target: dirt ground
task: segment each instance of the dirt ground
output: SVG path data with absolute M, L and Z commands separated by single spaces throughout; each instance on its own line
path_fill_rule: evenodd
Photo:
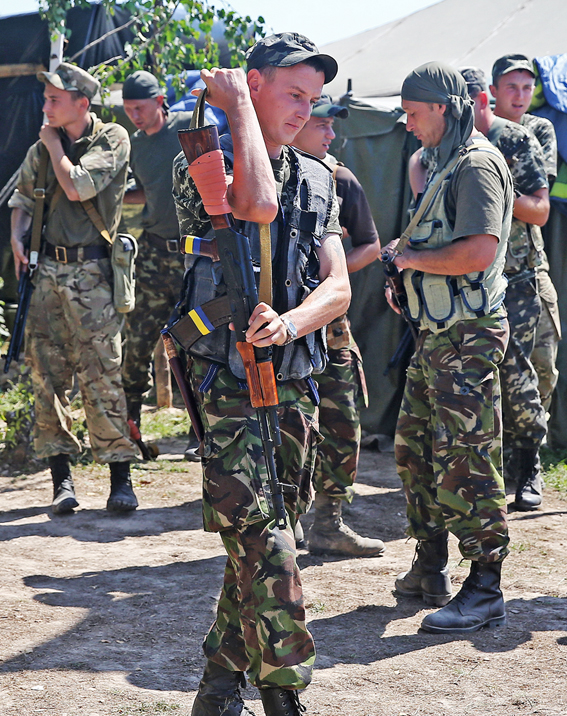
M 163 441 L 160 460 L 138 466 L 133 472 L 141 508 L 129 516 L 113 516 L 104 510 L 108 489 L 106 468 L 77 467 L 75 471 L 80 507 L 72 516 L 52 517 L 48 508 L 52 491 L 47 470 L 25 475 L 0 477 L 0 538 L 3 546 L 0 567 L 0 715 L 21 716 L 44 713 L 59 716 L 103 716 L 171 713 L 188 716 L 203 666 L 200 643 L 212 619 L 225 561 L 219 536 L 202 532 L 200 508 L 200 466 L 182 461 L 183 440 Z M 422 602 L 392 595 L 395 574 L 410 566 L 415 545 L 404 538 L 404 500 L 390 454 L 364 450 L 362 457 L 355 501 L 346 511 L 347 521 L 365 535 L 382 536 L 388 548 L 381 558 L 339 560 L 300 555 L 309 621 L 319 651 L 313 683 L 303 695 L 307 716 L 509 716 L 535 714 L 544 716 L 567 715 L 567 501 L 548 491 L 542 512 L 510 514 L 512 552 L 505 564 L 503 582 L 509 617 L 508 626 L 463 637 L 431 635 L 418 630 L 425 611 Z M 455 590 L 468 574 L 452 539 L 451 564 Z M 256 690 L 247 688 L 244 702 L 258 716 L 264 714 Z

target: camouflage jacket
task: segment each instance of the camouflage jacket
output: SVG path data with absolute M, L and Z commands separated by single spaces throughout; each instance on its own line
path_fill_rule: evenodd
M 534 134 L 540 145 L 542 150 L 549 180 L 551 182 L 557 177 L 557 141 L 554 127 L 550 120 L 530 114 L 524 114 L 522 118 L 521 124 L 529 129 Z
M 59 130 L 64 150 L 74 166 L 71 170 L 71 178 L 81 200 L 71 202 L 60 189 L 54 206 L 49 209 L 58 185 L 54 170 L 50 162 L 48 168 L 46 187 L 47 216 L 44 234 L 46 240 L 51 244 L 71 247 L 104 244 L 104 240 L 87 215 L 81 201 L 92 199 L 102 217 L 106 227 L 113 238 L 116 233 L 121 215 L 123 193 L 125 189 L 130 143 L 126 129 L 115 123 L 104 124 L 92 113 L 91 123 L 83 135 L 75 143 L 70 142 L 64 130 Z M 19 172 L 16 189 L 9 202 L 10 208 L 20 208 L 29 214 L 33 213 L 34 200 L 33 193 L 38 173 L 41 144 L 41 139 L 29 149 Z

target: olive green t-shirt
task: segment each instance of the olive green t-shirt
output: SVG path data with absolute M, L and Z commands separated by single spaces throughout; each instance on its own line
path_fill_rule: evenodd
M 177 133 L 179 129 L 188 129 L 192 112 L 170 112 L 167 116 L 165 124 L 159 132 L 149 135 L 139 129 L 131 138 L 131 150 L 130 163 L 138 188 L 144 189 L 146 201 L 142 213 L 142 225 L 144 229 L 164 239 L 171 239 L 179 237 L 179 229 L 172 191 L 172 174 L 173 160 L 180 150 L 180 146 Z
M 496 236 L 499 240 L 502 236 L 503 218 L 513 203 L 514 194 L 511 176 L 504 161 L 500 161 L 491 152 L 480 150 L 472 150 L 467 153 L 454 172 L 446 195 L 445 204 L 447 215 L 453 229 L 454 239 L 473 235 L 487 234 Z

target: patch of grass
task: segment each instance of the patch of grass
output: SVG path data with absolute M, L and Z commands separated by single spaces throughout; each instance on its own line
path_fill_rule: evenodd
M 145 441 L 169 437 L 174 437 L 187 435 L 189 431 L 190 423 L 187 413 L 184 409 L 172 408 L 161 408 L 142 412 L 141 421 L 141 431 Z
M 529 550 L 532 546 L 523 542 L 520 542 L 516 543 L 510 543 L 509 548 L 514 551 L 521 552 Z
M 542 448 L 541 453 L 541 458 L 544 478 L 546 487 L 551 488 L 561 493 L 563 497 L 567 499 L 567 450 L 552 450 L 548 448 Z
M 308 606 L 309 610 L 314 613 L 321 613 L 325 611 L 326 610 L 326 606 L 323 602 L 319 601 L 316 601 L 309 605 Z

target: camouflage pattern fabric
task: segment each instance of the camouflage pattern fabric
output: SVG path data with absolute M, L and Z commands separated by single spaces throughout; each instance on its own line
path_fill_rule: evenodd
M 204 359 L 193 358 L 191 380 L 198 399 L 206 435 L 203 465 L 203 515 L 205 531 L 216 531 L 243 526 L 271 518 L 271 508 L 267 493 L 268 480 L 255 411 L 250 404 L 248 389 L 240 384 L 225 368 L 219 367 L 218 372 L 208 392 L 199 392 L 212 364 Z M 278 411 L 282 443 L 276 452 L 276 464 L 279 481 L 296 486 L 296 492 L 285 493 L 285 501 L 294 515 L 307 512 L 313 498 L 312 477 L 315 461 L 318 434 L 317 410 L 307 392 L 304 380 L 278 385 L 279 406 Z
M 83 400 L 93 457 L 98 462 L 131 461 L 139 452 L 130 439 L 126 419 L 126 405 L 120 374 L 121 352 L 120 319 L 113 306 L 111 285 L 112 273 L 109 259 L 79 263 L 62 264 L 43 256 L 34 279 L 34 289 L 26 329 L 26 362 L 30 365 L 35 398 L 35 424 L 34 441 L 37 457 L 44 458 L 61 453 L 78 454 L 81 447 L 71 431 L 72 421 L 68 399 L 76 373 Z
M 421 331 L 407 374 L 407 379 L 396 432 L 395 447 L 398 470 L 407 497 L 408 535 L 418 539 L 430 539 L 446 528 L 457 536 L 463 558 L 486 562 L 502 561 L 508 553 L 508 537 L 506 519 L 506 498 L 502 473 L 500 389 L 497 365 L 502 361 L 508 336 L 508 327 L 504 312 L 500 311 L 485 317 L 457 323 L 445 331 L 434 334 L 428 330 Z
M 262 521 L 238 530 L 222 530 L 221 536 L 228 555 L 223 587 L 218 605 L 217 617 L 203 644 L 205 656 L 229 670 L 247 672 L 251 683 L 257 687 L 271 688 L 280 687 L 302 689 L 310 683 L 315 656 L 315 646 L 311 635 L 306 627 L 304 601 L 299 570 L 296 561 L 295 540 L 291 526 L 284 531 L 275 528 L 273 521 Z
M 561 328 L 557 292 L 547 271 L 542 267 L 536 271 L 536 278 L 538 293 L 541 299 L 542 307 L 540 318 L 537 325 L 534 348 L 531 355 L 531 360 L 538 376 L 538 387 L 542 404 L 546 412 L 549 412 L 552 396 L 558 380 L 559 372 L 556 367 L 558 345 L 561 338 Z
M 293 529 L 297 516 L 307 510 L 313 498 L 312 478 L 318 437 L 316 408 L 308 395 L 303 380 L 278 386 L 280 405 L 278 411 L 282 443 L 276 454 L 278 480 L 296 486 L 297 491 L 283 493 L 290 521 L 285 532 L 276 529 L 267 493 L 267 477 L 255 411 L 250 405 L 248 393 L 225 368 L 220 367 L 209 387 L 212 363 L 194 357 L 190 371 L 190 377 L 198 399 L 206 433 L 203 461 L 203 515 L 205 531 L 220 531 L 228 554 L 227 568 L 216 620 L 205 642 L 205 654 L 227 668 L 249 671 L 251 682 L 258 686 L 284 686 L 288 688 L 304 688 L 310 680 L 314 656 L 313 640 L 306 628 L 301 585 L 297 564 Z
M 361 434 L 360 421 L 360 411 L 368 405 L 368 396 L 360 352 L 353 340 L 351 347 L 328 351 L 328 362 L 324 372 L 317 375 L 318 390 L 320 398 L 319 413 L 320 432 L 324 439 L 318 447 L 314 479 L 315 491 L 351 502 L 353 497 L 352 486 L 355 480 L 359 455 Z
M 510 326 L 510 338 L 504 359 L 500 368 L 504 422 L 504 441 L 507 446 L 521 448 L 539 448 L 546 434 L 547 429 L 545 411 L 542 405 L 538 389 L 538 380 L 531 358 L 535 340 L 535 334 L 541 311 L 541 301 L 536 288 L 535 277 L 529 277 L 511 282 L 507 288 L 505 300 Z
M 139 241 L 139 252 L 136 262 L 136 305 L 133 311 L 126 315 L 124 360 L 122 369 L 124 389 L 129 409 L 134 404 L 141 405 L 143 395 L 149 388 L 149 369 L 154 349 L 159 338 L 161 329 L 165 326 L 180 296 L 183 280 L 183 258 L 181 254 L 168 252 L 148 243 L 144 231 Z

